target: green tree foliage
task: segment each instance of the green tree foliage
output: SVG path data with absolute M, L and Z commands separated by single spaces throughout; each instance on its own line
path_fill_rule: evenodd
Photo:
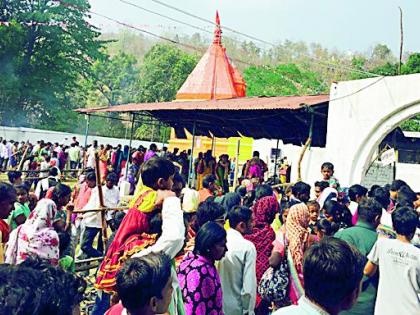
M 420 53 L 414 53 L 409 56 L 407 61 L 402 67 L 402 74 L 409 74 L 420 73 Z
M 317 79 L 317 74 L 313 72 L 301 69 L 294 64 L 287 64 L 274 67 L 263 66 L 259 67 L 249 67 L 244 72 L 244 78 L 247 83 L 247 96 L 269 96 L 292 95 L 317 94 L 326 91 L 326 87 Z
M 39 127 L 46 127 L 55 125 L 56 114 L 60 111 L 69 113 L 74 104 L 68 103 L 71 99 L 71 95 L 78 89 L 79 76 L 90 76 L 92 61 L 102 57 L 100 50 L 102 43 L 97 40 L 99 34 L 95 28 L 86 22 L 89 5 L 88 0 L 66 0 L 65 4 L 58 1 L 28 0 L 15 1 L 11 0 L 4 0 L 0 11 L 3 15 L 2 19 L 11 22 L 10 26 L 0 26 L 0 74 L 2 78 L 0 94 L 0 104 L 1 124 L 20 125 L 29 124 Z
M 197 64 L 198 56 L 188 54 L 177 48 L 171 45 L 161 44 L 157 44 L 145 55 L 143 63 L 140 68 L 140 100 L 143 102 L 151 102 L 170 101 L 175 99 L 176 93 Z

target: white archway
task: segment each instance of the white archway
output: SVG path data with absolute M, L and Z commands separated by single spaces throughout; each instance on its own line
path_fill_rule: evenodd
M 382 140 L 403 121 L 412 117 L 420 112 L 420 74 L 375 78 L 370 79 L 340 82 L 332 85 L 331 89 L 328 119 L 327 141 L 325 159 L 335 163 L 336 175 L 340 180 L 343 186 L 347 186 L 360 182 L 374 152 Z
M 350 182 L 356 183 L 360 183 L 368 167 L 374 153 L 383 139 L 404 121 L 420 113 L 420 101 L 418 101 L 398 108 L 392 113 L 385 117 L 372 128 L 360 145 L 354 154 L 355 158 L 353 161 L 350 171 Z

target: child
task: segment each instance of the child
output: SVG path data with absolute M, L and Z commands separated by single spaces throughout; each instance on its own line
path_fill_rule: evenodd
M 379 267 L 380 271 L 379 282 L 375 308 L 375 314 L 417 314 L 420 308 L 419 291 L 420 265 L 419 259 L 420 255 L 420 250 L 410 243 L 415 234 L 416 228 L 418 224 L 418 214 L 410 207 L 403 207 L 392 212 L 392 221 L 397 235 L 396 239 L 378 238 L 368 257 L 368 262 L 365 267 L 364 272 L 368 277 L 374 276 Z
M 315 228 L 317 223 L 319 219 L 320 211 L 320 206 L 318 202 L 314 200 L 310 200 L 312 201 L 308 201 L 306 205 L 307 205 L 309 211 L 310 219 L 308 227 L 310 230 L 311 234 L 315 235 L 316 233 Z
M 124 218 L 113 240 L 99 269 L 95 287 L 108 293 L 115 292 L 116 276 L 117 273 L 128 258 L 135 254 L 156 243 L 157 238 L 157 234 L 151 234 L 151 222 L 153 218 L 161 212 L 160 208 L 165 198 L 176 195 L 171 191 L 175 169 L 173 163 L 166 159 L 162 158 L 152 158 L 143 164 L 141 172 L 141 177 L 143 185 L 136 193 L 133 199 L 130 203 L 128 212 Z M 181 222 L 183 228 L 183 222 L 181 216 Z M 181 235 L 184 236 L 184 230 Z
M 334 166 L 332 163 L 328 162 L 324 162 L 321 167 L 321 173 L 323 177 L 323 181 L 328 181 L 330 187 L 337 189 L 338 191 L 340 186 L 338 179 L 333 176 L 334 172 Z
M 17 201 L 14 204 L 14 209 L 11 213 L 8 219 L 9 224 L 11 231 L 18 227 L 20 225 L 24 223 L 29 216 L 31 211 L 28 205 L 28 188 L 24 185 L 16 185 L 15 188 L 17 197 Z

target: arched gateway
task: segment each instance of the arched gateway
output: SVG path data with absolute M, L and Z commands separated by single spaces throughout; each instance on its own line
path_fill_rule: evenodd
M 384 77 L 353 81 L 341 82 L 332 85 L 331 90 L 328 117 L 328 125 L 326 149 L 326 157 L 335 164 L 338 177 L 345 186 L 361 182 L 375 151 L 382 140 L 403 121 L 420 113 L 420 73 L 406 76 Z

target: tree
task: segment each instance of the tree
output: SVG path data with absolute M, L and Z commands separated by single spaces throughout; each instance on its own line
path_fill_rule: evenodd
M 153 102 L 170 101 L 174 99 L 178 90 L 192 71 L 196 65 L 198 60 L 197 56 L 188 54 L 177 48 L 171 45 L 161 44 L 155 44 L 145 56 L 143 63 L 140 68 L 140 92 L 139 99 L 143 102 Z
M 420 53 L 414 53 L 409 56 L 407 61 L 402 67 L 402 74 L 407 74 L 420 73 Z
M 244 72 L 244 78 L 247 83 L 247 96 L 269 96 L 292 95 L 317 94 L 324 92 L 326 92 L 327 86 L 324 86 L 317 78 L 317 74 L 313 72 L 301 69 L 294 64 L 287 64 L 285 65 L 279 65 L 275 67 L 269 66 L 254 67 L 254 66 L 247 68 Z
M 26 124 L 45 127 L 53 126 L 57 111 L 69 112 L 75 104 L 67 103 L 71 100 L 71 96 L 79 88 L 78 84 L 80 76 L 88 77 L 91 72 L 91 62 L 103 57 L 101 50 L 102 42 L 98 41 L 99 32 L 87 22 L 89 6 L 88 0 L 45 1 L 41 0 L 23 0 L 19 1 L 5 0 L 1 11 L 8 22 L 12 22 L 10 26 L 4 25 L 0 26 L 0 69 L 3 81 L 1 84 L 0 97 L 1 124 L 19 125 Z M 72 121 L 68 121 L 70 127 Z

